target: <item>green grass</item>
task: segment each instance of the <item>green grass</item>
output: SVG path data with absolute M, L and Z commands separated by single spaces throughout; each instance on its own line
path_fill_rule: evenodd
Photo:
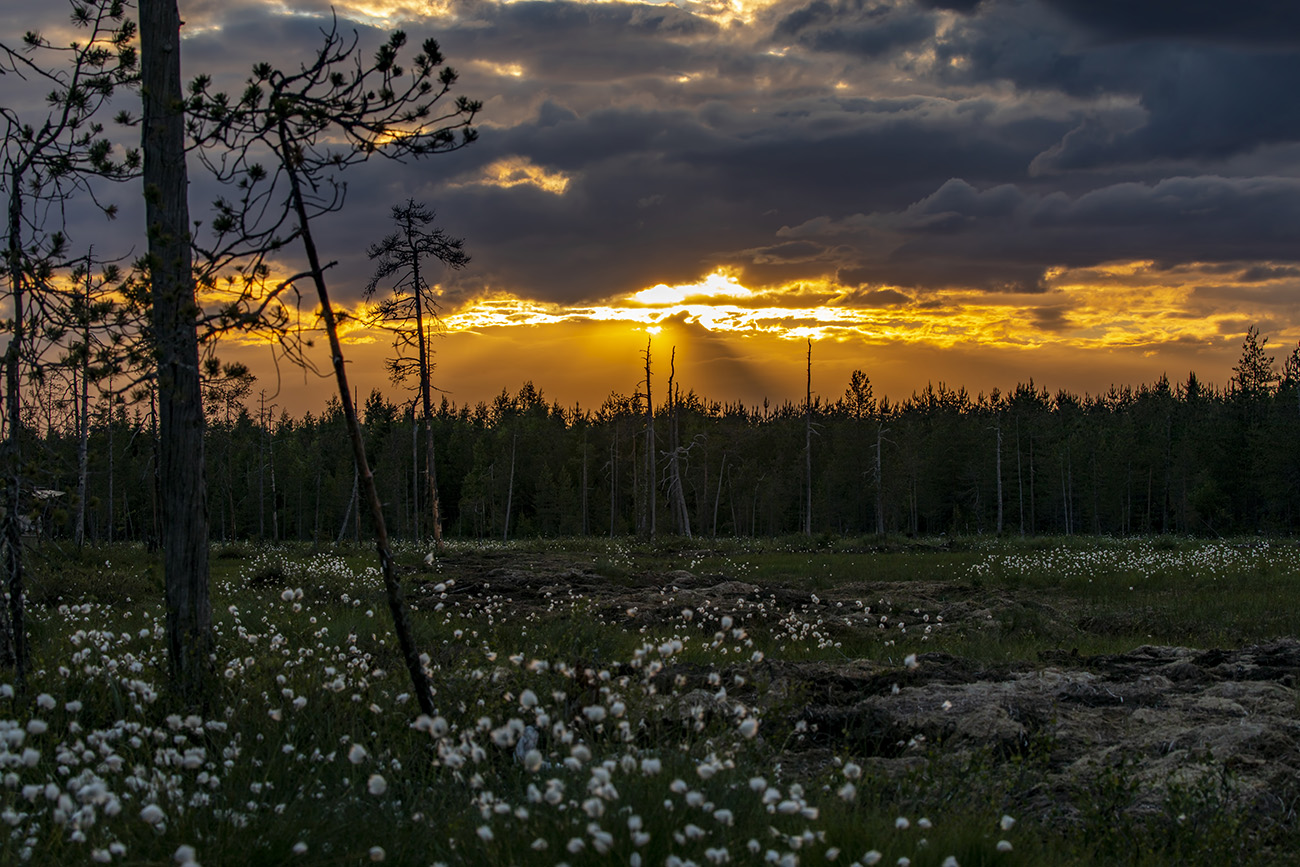
M 192 845 L 201 864 L 368 864 L 380 846 L 388 863 L 539 864 L 664 864 L 670 859 L 762 863 L 769 857 L 852 865 L 874 849 L 885 864 L 942 865 L 950 855 L 961 865 L 1295 863 L 1295 825 L 1261 823 L 1232 804 L 1215 778 L 1173 787 L 1157 811 L 1131 812 L 1137 778 L 1122 765 L 1107 772 L 1090 802 L 1046 807 L 1032 790 L 1051 749 L 1033 747 L 1013 758 L 930 747 L 901 776 L 864 767 L 851 800 L 840 794 L 858 755 L 786 750 L 801 735 L 792 725 L 807 696 L 766 694 L 765 662 L 794 661 L 901 663 L 907 653 L 941 652 L 983 663 L 1036 659 L 1045 652 L 1118 653 L 1146 643 L 1233 647 L 1294 633 L 1292 614 L 1300 603 L 1300 554 L 1294 546 L 1151 540 L 866 540 L 530 541 L 506 546 L 457 543 L 431 569 L 418 545 L 397 550 L 446 732 L 413 729 L 418 712 L 392 635 L 373 550 L 220 545 L 211 560 L 218 682 L 201 712 L 186 708 L 166 689 L 159 564 L 153 554 L 127 546 L 79 551 L 46 546 L 31 552 L 29 613 L 35 665 L 28 696 L 0 697 L 0 863 L 85 863 L 102 851 L 115 863 L 174 865 L 178 846 Z M 640 587 L 644 576 L 686 569 L 701 586 L 728 579 L 758 586 L 755 604 L 723 631 L 721 613 L 667 602 L 657 619 L 630 618 L 587 597 L 522 608 L 475 589 L 471 566 L 565 563 L 566 557 L 620 589 Z M 542 728 L 545 767 L 532 773 L 514 760 L 511 743 L 524 721 Z M 857 601 L 891 618 L 883 630 L 857 616 Z M 147 804 L 159 805 L 167 819 L 155 827 L 140 816 Z M 459 583 L 443 597 L 427 586 L 451 578 Z M 750 714 L 759 721 L 755 738 L 740 723 Z M 1006 812 L 1020 820 L 1008 831 L 997 824 Z M 637 845 L 634 815 L 650 839 Z

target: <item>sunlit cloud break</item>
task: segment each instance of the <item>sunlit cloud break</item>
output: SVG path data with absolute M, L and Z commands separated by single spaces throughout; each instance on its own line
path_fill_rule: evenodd
M 481 174 L 469 180 L 454 184 L 453 188 L 475 185 L 493 186 L 506 189 L 519 186 L 532 186 L 543 191 L 561 196 L 566 193 L 571 182 L 571 178 L 563 172 L 550 170 L 535 164 L 525 157 L 513 156 L 494 161 L 483 169 Z
M 1046 278 L 1047 292 L 991 295 L 968 289 L 911 292 L 892 287 L 876 287 L 870 291 L 845 288 L 828 279 L 756 289 L 745 286 L 735 272 L 721 267 L 692 284 L 658 284 L 597 305 L 568 306 L 499 293 L 481 298 L 441 318 L 444 326 L 450 332 L 587 322 L 622 323 L 653 333 L 673 323 L 694 326 L 713 333 L 762 334 L 793 340 L 849 340 L 877 344 L 904 342 L 949 346 L 965 342 L 1027 349 L 1050 345 L 1088 348 L 1158 346 L 1172 342 L 1212 344 L 1236 327 L 1231 315 L 1199 308 L 1207 279 L 1222 283 L 1222 275 L 1189 267 L 1174 275 L 1152 268 L 1150 262 L 1129 262 L 1091 269 L 1052 269 Z M 1122 300 L 1123 315 L 1115 315 L 1117 297 Z M 887 298 L 887 303 L 873 303 L 872 298 Z

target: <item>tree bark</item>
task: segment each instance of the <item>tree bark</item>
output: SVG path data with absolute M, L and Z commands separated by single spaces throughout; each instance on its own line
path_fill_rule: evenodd
M 692 534 L 681 480 L 677 401 L 674 383 L 675 373 L 675 346 L 670 357 L 670 373 L 668 383 L 669 402 L 668 406 L 669 418 L 669 434 L 671 503 L 677 518 L 677 530 L 680 535 L 690 538 Z
M 651 340 L 648 339 L 645 353 L 646 415 L 646 478 L 645 482 L 646 494 L 646 517 L 645 532 L 652 540 L 656 535 L 655 435 L 651 380 Z
M 85 544 L 86 507 L 88 489 L 89 431 L 89 325 L 82 334 L 85 342 L 85 351 L 80 368 L 80 386 L 78 420 L 78 458 L 77 506 L 74 532 L 74 540 L 79 549 Z
M 876 525 L 876 532 L 878 536 L 884 536 L 885 528 L 883 512 L 883 477 L 882 458 L 883 422 L 878 421 L 875 451 L 875 466 L 874 473 L 875 477 Z
M 807 385 L 805 409 L 805 464 L 806 488 L 804 534 L 808 536 L 812 536 L 812 518 L 813 496 L 811 448 L 812 430 L 811 375 L 811 337 L 807 342 Z
M 188 193 L 179 36 L 181 22 L 175 0 L 144 0 L 140 6 L 141 80 L 143 103 L 143 173 L 152 296 L 151 319 L 156 356 L 156 376 L 159 405 L 159 474 L 163 516 L 161 530 L 164 561 L 169 675 L 173 686 L 191 701 L 203 692 L 211 674 L 210 655 L 214 647 L 209 594 L 208 535 L 204 461 L 204 417 L 200 387 L 195 292 L 189 235 Z
M 108 421 L 107 440 L 108 447 L 107 486 L 107 538 L 110 544 L 115 541 L 114 490 L 114 472 L 115 468 L 114 447 L 114 403 L 112 381 L 110 377 L 107 417 Z
M 20 690 L 24 688 L 28 658 L 24 617 L 24 583 L 20 518 L 21 514 L 21 441 L 20 364 L 25 322 L 24 295 L 26 280 L 21 246 L 22 172 L 15 166 L 11 176 L 8 220 L 7 269 L 10 277 L 13 324 L 9 343 L 4 357 L 6 392 L 5 397 L 6 435 L 4 445 L 7 491 L 3 524 L 4 557 L 7 580 L 8 604 L 7 616 L 3 620 L 4 630 L 0 637 L 0 660 L 14 665 L 17 684 Z
M 1002 459 L 1002 431 L 999 417 L 996 427 L 996 468 L 997 482 L 996 486 L 997 494 L 997 532 L 999 536 L 1003 533 L 1004 523 L 1003 498 Z
M 517 434 L 512 436 L 512 442 L 511 463 L 503 528 L 503 541 L 508 541 L 513 493 L 514 477 L 516 460 L 517 440 Z
M 297 175 L 291 169 L 288 173 L 295 208 L 312 277 L 319 299 L 328 337 L 332 363 L 353 453 L 356 475 L 369 506 L 375 529 L 375 546 L 380 559 L 387 600 L 402 654 L 421 711 L 430 717 L 435 714 L 431 691 L 412 635 L 410 623 L 393 559 L 382 505 L 366 455 L 362 430 L 348 384 L 336 319 L 324 279 L 324 271 L 314 243 Z M 280 141 L 286 144 L 292 141 L 281 121 Z
M 712 531 L 712 535 L 715 539 L 717 535 L 717 519 L 723 480 L 726 468 L 726 460 L 727 456 L 724 451 L 721 461 L 718 477 L 718 485 L 713 510 Z M 733 532 L 738 533 L 738 529 L 733 528 Z

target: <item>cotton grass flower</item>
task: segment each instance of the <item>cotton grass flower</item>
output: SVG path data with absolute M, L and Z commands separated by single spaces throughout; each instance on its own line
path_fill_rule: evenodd
M 374 846 L 369 849 L 368 854 L 370 861 L 375 862 L 380 862 L 384 861 L 386 857 L 386 853 L 383 847 L 379 846 Z
M 1013 847 L 1010 841 L 1004 839 L 998 841 L 995 848 L 998 853 L 1008 853 L 1012 851 Z
M 377 774 L 373 774 L 368 778 L 367 788 L 369 793 L 373 796 L 381 796 L 386 793 L 388 786 L 386 779 L 381 775 Z

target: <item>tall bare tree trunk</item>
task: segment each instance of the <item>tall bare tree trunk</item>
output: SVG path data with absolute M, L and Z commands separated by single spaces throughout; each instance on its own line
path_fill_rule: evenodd
M 724 452 L 722 457 L 718 475 L 718 483 L 713 510 L 712 531 L 712 535 L 715 539 L 717 535 L 717 521 L 720 498 L 726 467 L 726 459 L 728 455 Z M 733 532 L 738 533 L 738 528 L 733 528 Z M 734 522 L 734 506 L 733 508 L 733 524 Z
M 811 452 L 812 430 L 811 373 L 811 355 L 812 345 L 810 337 L 807 341 L 807 384 L 805 410 L 805 459 L 806 493 L 804 531 L 805 535 L 812 536 L 813 485 Z
M 259 412 L 258 423 L 261 428 L 261 435 L 258 440 L 258 536 L 259 542 L 263 542 L 265 538 L 265 488 L 266 460 L 265 453 L 268 436 L 265 403 L 265 391 L 262 390 L 259 397 Z
M 503 528 L 503 541 L 508 541 L 512 503 L 517 445 L 517 434 L 512 435 L 512 442 L 511 463 Z
M 270 427 L 270 422 L 268 417 L 267 446 L 267 460 L 269 467 L 271 494 L 271 509 L 272 539 L 276 542 L 280 541 L 278 521 L 278 494 L 276 481 L 274 457 L 274 445 Z
M 646 414 L 646 468 L 645 472 L 646 506 L 646 518 L 645 531 L 648 537 L 652 539 L 656 536 L 656 486 L 655 479 L 656 473 L 654 416 L 651 379 L 651 339 L 648 339 L 645 354 Z
M 1002 464 L 1002 431 L 999 416 L 996 428 L 996 466 L 997 482 L 996 486 L 997 504 L 997 534 L 1001 535 L 1004 528 L 1003 493 Z
M 677 393 L 674 386 L 675 370 L 675 346 L 670 354 L 670 374 L 668 384 L 669 402 L 668 406 L 669 416 L 669 446 L 670 494 L 672 506 L 677 518 L 677 532 L 688 538 L 692 537 L 690 523 L 681 480 Z
M 351 490 L 351 495 L 344 515 L 342 524 L 335 544 L 341 544 L 346 534 L 346 531 L 356 510 L 356 503 L 358 498 L 360 481 L 360 475 L 359 468 L 354 466 L 354 483 Z
M 617 510 L 618 480 L 617 446 L 618 440 L 618 424 L 617 419 L 615 422 L 610 454 L 611 477 L 610 488 L 610 529 L 609 533 L 611 538 L 615 535 L 615 527 Z
M 86 510 L 88 477 L 89 402 L 88 373 L 89 362 L 88 326 L 83 335 L 87 342 L 87 353 L 81 365 L 78 423 L 78 461 L 77 505 L 74 530 L 74 542 L 80 549 L 85 543 Z
M 419 426 L 417 422 L 417 414 L 413 403 L 411 409 L 412 435 L 411 450 L 412 458 L 412 507 L 411 511 L 413 536 L 416 540 L 420 540 L 420 481 L 418 444 L 419 438 Z
M 1019 416 L 1017 414 L 1016 425 L 1017 478 L 1018 494 L 1020 535 L 1023 537 L 1025 533 L 1024 490 L 1022 472 L 1022 462 L 1020 442 Z
M 152 296 L 152 320 L 159 405 L 159 476 L 163 510 L 162 533 L 167 621 L 168 664 L 171 683 L 191 701 L 203 693 L 213 671 L 209 657 L 214 647 L 209 594 L 208 535 L 204 459 L 204 419 L 199 376 L 195 290 L 190 248 L 184 121 L 180 66 L 180 18 L 175 0 L 145 0 L 140 4 L 141 80 L 143 103 L 143 173 Z
M 115 540 L 114 513 L 114 473 L 115 467 L 114 444 L 114 418 L 113 411 L 114 403 L 112 382 L 111 377 L 109 381 L 107 442 L 108 446 L 107 489 L 107 538 L 110 544 Z
M 420 357 L 421 398 L 423 406 L 426 461 L 425 469 L 430 498 L 431 519 L 436 550 L 442 551 L 444 547 L 442 533 L 440 499 L 437 481 L 435 444 L 432 429 L 431 372 L 427 356 L 428 344 L 423 322 L 423 302 L 419 299 L 417 290 L 417 328 L 419 335 L 418 350 Z M 416 285 L 419 286 L 418 257 L 415 264 L 416 272 Z
M 3 448 L 5 459 L 7 495 L 5 501 L 6 512 L 3 521 L 4 560 L 7 579 L 8 609 L 5 617 L 0 619 L 4 627 L 0 634 L 0 661 L 14 665 L 17 684 L 20 690 L 25 687 L 28 652 L 25 631 L 21 517 L 21 428 L 20 377 L 21 349 L 24 340 L 26 276 L 21 245 L 22 189 L 22 172 L 15 166 L 10 182 L 6 263 L 10 280 L 13 323 L 8 346 L 4 356 L 6 392 L 5 397 L 6 434 Z
M 78 548 L 84 547 L 88 474 L 89 396 L 90 336 L 91 272 L 92 262 L 88 253 L 86 263 L 85 310 L 81 333 L 83 351 L 77 371 L 81 383 L 76 397 L 77 403 L 76 413 L 78 441 L 77 462 L 77 503 L 74 524 L 74 542 Z
M 883 421 L 877 421 L 877 433 L 875 449 L 875 468 L 876 534 L 882 537 L 885 533 L 885 527 L 883 513 L 883 474 L 882 461 Z

